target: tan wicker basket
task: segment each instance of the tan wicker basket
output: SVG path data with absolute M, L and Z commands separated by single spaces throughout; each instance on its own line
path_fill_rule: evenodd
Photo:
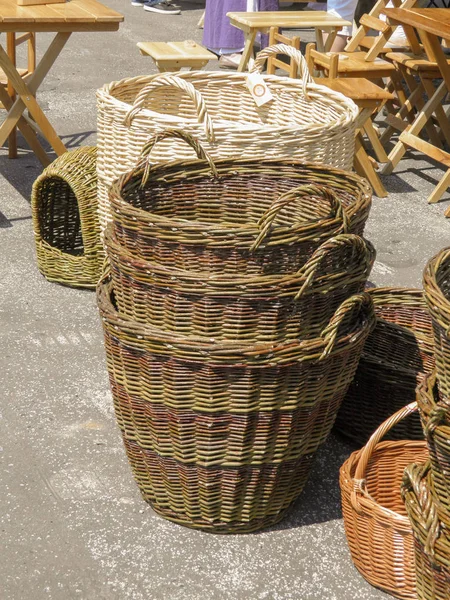
M 100 230 L 98 216 L 96 163 L 97 151 L 96 147 L 81 147 L 75 150 L 64 153 L 45 169 L 33 184 L 31 202 L 38 267 L 47 280 L 74 287 L 95 288 L 101 275 L 104 253 L 100 237 Z
M 144 499 L 150 502 L 155 510 L 167 518 L 188 526 L 223 533 L 252 531 L 278 522 L 303 489 L 312 464 L 313 454 L 329 435 L 337 411 L 356 368 L 362 347 L 374 320 L 372 304 L 369 295 L 363 294 L 347 299 L 339 308 L 320 337 L 311 340 L 248 345 L 241 342 L 213 342 L 206 338 L 182 336 L 135 322 L 119 313 L 114 306 L 111 285 L 106 281 L 98 287 L 98 302 L 103 321 L 107 361 L 117 420 L 121 429 L 129 460 Z
M 103 230 L 109 218 L 108 188 L 118 175 L 127 171 L 136 164 L 143 146 L 154 134 L 168 127 L 179 127 L 201 140 L 213 157 L 262 159 L 275 158 L 294 158 L 351 170 L 353 162 L 355 135 L 355 121 L 359 113 L 356 105 L 344 96 L 312 82 L 302 55 L 294 49 L 281 45 L 265 49 L 256 61 L 256 69 L 261 69 L 267 57 L 279 53 L 294 53 L 302 67 L 303 79 L 291 79 L 269 75 L 263 77 L 273 96 L 272 101 L 258 109 L 246 85 L 247 74 L 199 71 L 162 74 L 126 79 L 106 85 L 97 92 L 98 118 L 98 166 L 100 219 Z M 153 154 L 154 161 L 163 162 L 194 157 L 192 151 L 175 140 L 167 139 Z
M 142 159 L 137 167 L 121 177 L 111 186 L 110 195 L 114 233 L 120 243 L 134 255 L 164 266 L 185 270 L 246 275 L 295 273 L 322 243 L 334 235 L 344 232 L 362 235 L 371 204 L 371 195 L 366 182 L 355 175 L 327 167 L 290 161 L 218 160 L 214 164 L 198 142 L 181 130 L 167 130 L 153 137 L 143 150 Z M 192 146 L 203 160 L 179 161 L 150 168 L 147 158 L 153 148 L 166 138 L 178 138 Z
M 450 537 L 448 532 L 439 521 L 438 512 L 431 493 L 430 466 L 428 461 L 423 465 L 412 464 L 406 469 L 402 487 L 402 494 L 404 498 L 407 512 L 413 529 L 415 542 L 414 546 L 415 552 L 416 590 L 418 600 L 450 600 Z
M 431 467 L 431 493 L 438 511 L 439 517 L 450 533 L 450 402 L 442 394 L 439 389 L 436 373 L 432 373 L 422 381 L 417 390 L 417 400 L 423 427 L 430 453 Z
M 342 466 L 340 472 L 340 482 L 342 497 L 342 506 L 346 535 L 354 564 L 367 581 L 373 585 L 396 597 L 415 599 L 415 576 L 413 560 L 413 539 L 411 525 L 406 515 L 405 508 L 401 497 L 400 488 L 405 467 L 413 461 L 424 461 L 428 458 L 425 441 L 380 441 L 387 432 L 398 422 L 418 409 L 416 403 L 411 403 L 386 420 L 374 433 L 365 447 L 353 453 Z
M 303 267 L 293 275 L 251 276 L 234 275 L 216 276 L 198 271 L 182 271 L 159 265 L 133 257 L 113 236 L 109 225 L 106 231 L 105 240 L 117 305 L 120 312 L 140 322 L 185 335 L 198 335 L 216 339 L 239 340 L 248 343 L 310 339 L 319 335 L 341 303 L 350 296 L 363 291 L 375 257 L 375 251 L 372 245 L 361 237 L 349 234 L 334 237 L 324 242 Z
M 450 246 L 442 250 L 428 262 L 424 272 L 423 285 L 425 299 L 433 321 L 435 348 L 436 369 L 439 389 L 445 398 L 450 402 L 450 284 Z

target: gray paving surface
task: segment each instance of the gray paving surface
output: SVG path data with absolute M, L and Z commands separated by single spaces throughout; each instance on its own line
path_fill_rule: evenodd
M 275 529 L 254 535 L 224 537 L 191 531 L 162 520 L 142 501 L 131 476 L 114 419 L 103 350 L 101 329 L 92 293 L 72 290 L 49 283 L 36 271 L 29 200 L 31 184 L 41 169 L 31 154 L 23 154 L 18 161 L 7 161 L 4 149 L 0 153 L 0 309 L 0 508 L 1 530 L 0 557 L 0 599 L 5 600 L 205 600 L 350 600 L 380 600 L 387 596 L 368 585 L 352 566 L 344 537 L 337 482 L 337 469 L 353 448 L 340 438 L 332 437 L 321 452 L 307 488 L 289 517 Z M 126 14 L 127 20 L 118 34 L 75 34 L 42 87 L 40 98 L 56 128 L 70 146 L 95 142 L 96 123 L 94 90 L 105 82 L 154 70 L 149 59 L 139 57 L 134 44 L 140 40 L 201 38 L 194 26 L 201 14 L 199 6 L 185 3 L 182 18 L 152 16 L 116 0 L 110 0 L 110 5 Z M 385 182 L 391 194 L 387 199 L 376 199 L 366 232 L 379 251 L 372 278 L 375 284 L 418 286 L 426 260 L 449 242 L 449 222 L 442 216 L 447 202 L 429 207 L 425 200 L 442 172 L 412 153 Z M 50 37 L 42 35 L 39 41 L 41 52 Z

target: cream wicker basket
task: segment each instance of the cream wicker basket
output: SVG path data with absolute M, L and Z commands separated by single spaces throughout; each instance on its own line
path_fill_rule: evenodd
M 351 170 L 354 152 L 355 126 L 358 110 L 355 104 L 344 96 L 312 82 L 304 57 L 296 50 L 283 44 L 264 49 L 258 56 L 253 71 L 261 72 L 266 59 L 273 54 L 284 53 L 294 57 L 298 61 L 300 80 L 270 75 L 262 75 L 274 99 L 261 107 L 257 106 L 246 84 L 248 74 L 198 71 L 163 74 L 125 79 L 106 85 L 97 92 L 98 116 L 98 160 L 97 164 L 100 219 L 102 231 L 109 220 L 108 188 L 118 176 L 135 166 L 143 146 L 156 133 L 168 127 L 178 127 L 196 137 L 213 158 L 294 158 Z M 167 139 L 151 154 L 154 163 L 194 157 L 193 151 L 177 140 Z

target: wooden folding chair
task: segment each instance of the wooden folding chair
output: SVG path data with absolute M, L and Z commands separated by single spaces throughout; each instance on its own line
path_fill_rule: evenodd
M 342 94 L 352 99 L 360 109 L 357 125 L 354 166 L 355 170 L 362 176 L 367 178 L 377 196 L 386 197 L 387 193 L 374 168 L 374 161 L 367 155 L 362 135 L 365 132 L 379 161 L 385 162 L 387 158 L 385 151 L 379 142 L 378 136 L 372 125 L 371 115 L 385 103 L 393 98 L 392 94 L 371 82 L 365 79 L 343 78 L 344 79 L 316 78 L 316 82 Z M 282 36 L 276 27 L 271 32 L 271 39 L 272 43 L 280 42 L 299 49 L 301 39 Z M 277 67 L 286 72 L 293 78 L 298 77 L 298 66 L 295 62 L 293 69 L 293 58 L 289 64 L 278 60 Z
M 7 48 L 7 54 L 15 66 L 16 64 L 16 50 L 19 45 L 27 42 L 28 46 L 27 51 L 27 68 L 17 69 L 22 78 L 26 79 L 35 71 L 36 65 L 36 37 L 35 33 L 25 33 L 17 37 L 15 32 L 6 32 Z M 17 129 L 14 127 L 8 138 L 8 154 L 9 158 L 17 158 Z M 15 99 L 15 94 L 13 86 L 10 83 L 5 73 L 0 68 L 0 85 L 7 89 L 8 93 L 13 100 Z
M 294 59 L 290 57 L 289 63 L 279 60 L 276 56 L 271 56 L 267 62 L 267 73 L 274 75 L 277 68 L 287 72 L 290 78 L 297 78 L 298 66 Z M 300 51 L 300 37 L 294 37 L 290 38 L 282 34 L 279 28 L 275 27 L 271 27 L 269 33 L 269 46 L 276 44 L 284 44 L 292 47 Z M 286 68 L 288 63 L 289 65 L 289 69 Z

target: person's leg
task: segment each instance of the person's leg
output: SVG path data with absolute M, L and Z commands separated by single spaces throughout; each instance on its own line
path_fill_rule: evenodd
M 348 21 L 353 22 L 355 11 L 359 0 L 328 0 L 327 7 L 327 12 L 332 15 Z M 343 51 L 346 45 L 348 37 L 352 36 L 352 27 L 346 26 L 341 31 L 336 37 L 331 48 L 331 52 L 339 52 Z

